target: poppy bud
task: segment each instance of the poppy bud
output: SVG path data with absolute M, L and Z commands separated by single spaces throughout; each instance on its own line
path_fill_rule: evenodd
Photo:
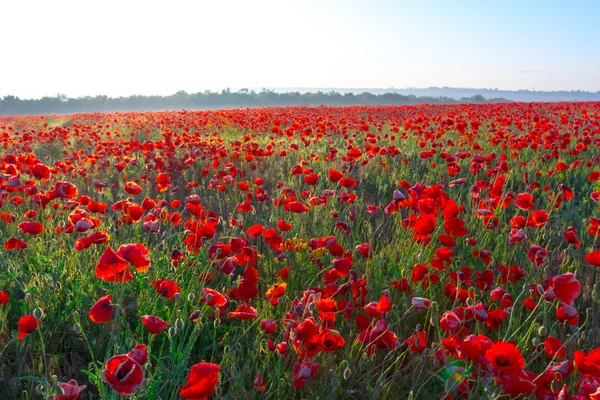
M 35 308 L 33 312 L 33 316 L 38 320 L 41 320 L 43 316 L 43 311 L 39 308 Z
M 80 334 L 81 332 L 81 327 L 79 323 L 75 323 L 73 326 L 73 329 L 76 334 Z
M 421 324 L 417 324 L 416 329 L 414 329 L 418 332 L 422 330 L 422 328 Z
M 193 293 L 189 293 L 187 298 L 188 300 L 188 302 L 193 302 L 195 299 L 195 294 Z
M 173 297 L 176 301 L 180 299 L 181 297 L 180 293 L 178 292 L 176 293 L 175 293 Z
M 542 337 L 545 337 L 548 333 L 548 331 L 546 327 L 545 326 L 541 326 L 538 330 L 538 335 Z
M 115 351 L 119 354 L 120 354 L 124 353 L 124 349 L 123 346 L 120 345 L 117 347 L 117 351 Z
M 185 325 L 184 326 L 184 321 L 182 319 L 178 318 L 175 323 L 175 328 L 176 326 L 177 330 L 183 330 Z
M 168 331 L 170 337 L 174 337 L 177 333 L 177 331 L 176 327 L 170 327 Z
M 539 295 L 543 295 L 545 292 L 544 288 L 539 284 L 538 283 L 537 288 Z
M 343 376 L 344 380 L 348 380 L 351 376 L 351 370 L 348 368 L 346 368 L 343 373 Z
M 532 340 L 532 344 L 536 347 L 538 347 L 539 346 L 541 342 L 540 343 L 540 338 L 538 337 L 534 337 Z
M 473 299 L 470 297 L 469 296 L 466 300 L 466 304 L 470 307 L 473 307 L 474 303 Z
M 430 319 L 430 322 L 432 326 L 437 326 L 439 322 L 438 318 L 436 316 L 432 316 Z
M 133 339 L 134 338 L 128 337 L 125 342 L 127 347 L 129 348 L 134 347 L 135 343 Z

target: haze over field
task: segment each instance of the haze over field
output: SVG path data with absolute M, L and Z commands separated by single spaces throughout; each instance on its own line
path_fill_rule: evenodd
M 600 3 L 593 1 L 566 2 L 552 1 L 507 2 L 449 1 L 302 1 L 234 1 L 202 2 L 180 1 L 166 6 L 164 2 L 134 0 L 125 2 L 107 1 L 101 3 L 60 0 L 53 2 L 3 2 L 0 6 L 0 15 L 5 16 L 0 27 L 0 35 L 5 38 L 0 66 L 0 96 L 12 95 L 22 98 L 39 98 L 60 93 L 70 97 L 89 96 L 169 95 L 181 90 L 191 93 L 207 90 L 220 91 L 226 88 L 426 88 L 432 86 L 543 90 L 600 90 L 600 27 L 596 20 L 600 12 Z

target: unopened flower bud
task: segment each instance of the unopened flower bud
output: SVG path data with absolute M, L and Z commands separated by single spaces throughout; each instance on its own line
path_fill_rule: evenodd
M 35 308 L 33 312 L 33 315 L 36 319 L 41 320 L 44 314 L 42 310 L 39 308 Z
M 344 380 L 348 380 L 351 376 L 351 370 L 348 368 L 346 368 L 343 373 L 343 376 Z

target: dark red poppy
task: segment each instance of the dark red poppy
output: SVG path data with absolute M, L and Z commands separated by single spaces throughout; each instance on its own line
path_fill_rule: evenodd
M 253 384 L 254 389 L 260 392 L 264 391 L 265 387 L 266 387 L 263 375 L 259 372 L 258 372 L 254 381 Z

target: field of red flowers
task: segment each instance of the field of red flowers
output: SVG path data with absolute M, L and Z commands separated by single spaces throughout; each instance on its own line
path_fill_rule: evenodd
M 352 399 L 462 399 L 473 398 L 600 399 L 600 220 L 600 103 L 508 103 L 504 104 L 394 107 L 303 107 L 140 113 L 88 114 L 0 118 L 0 391 L 2 399 L 118 399 L 128 395 L 137 399 L 267 398 Z

